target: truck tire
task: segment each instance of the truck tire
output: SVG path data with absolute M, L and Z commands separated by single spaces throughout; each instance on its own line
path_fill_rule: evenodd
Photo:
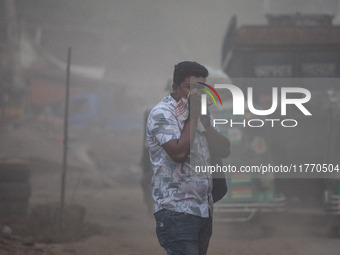
M 30 170 L 26 162 L 12 162 L 8 161 L 10 162 L 0 162 L 0 183 L 9 182 L 23 182 L 27 181 L 30 177 Z
M 27 182 L 14 182 L 10 183 L 0 183 L 0 202 L 7 201 L 19 201 L 28 200 L 31 194 L 31 188 L 29 183 Z

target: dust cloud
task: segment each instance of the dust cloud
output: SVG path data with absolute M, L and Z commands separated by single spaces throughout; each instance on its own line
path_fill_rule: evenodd
M 81 205 L 86 210 L 84 221 L 92 223 L 81 230 L 82 234 L 71 231 L 74 236 L 67 235 L 67 241 L 48 232 L 51 218 L 43 222 L 47 227 L 42 229 L 31 223 L 27 231 L 23 231 L 25 224 L 14 220 L 0 221 L 0 227 L 9 226 L 15 234 L 22 234 L 31 241 L 21 241 L 2 253 L 0 243 L 0 254 L 10 254 L 20 246 L 20 251 L 29 254 L 154 254 L 163 252 L 157 241 L 154 229 L 154 220 L 141 186 L 142 175 L 144 138 L 144 112 L 154 105 L 167 94 L 166 87 L 172 75 L 174 64 L 184 60 L 193 60 L 216 69 L 221 69 L 221 48 L 227 27 L 232 16 L 237 15 L 238 26 L 248 24 L 257 25 L 266 23 L 265 13 L 286 7 L 288 12 L 306 8 L 300 1 L 289 1 L 290 5 L 270 5 L 269 1 L 257 0 L 178 0 L 170 1 L 148 0 L 139 1 L 99 0 L 58 0 L 16 0 L 17 27 L 20 37 L 22 69 L 25 84 L 32 90 L 25 95 L 25 114 L 18 119 L 2 121 L 0 125 L 0 155 L 3 160 L 14 159 L 26 160 L 31 170 L 31 193 L 28 213 L 47 217 L 41 205 L 55 206 L 60 200 L 61 175 L 64 137 L 63 128 L 65 73 L 68 47 L 72 47 L 71 70 L 71 106 L 68 152 L 68 168 L 66 186 L 66 205 Z M 280 214 L 256 219 L 250 223 L 230 224 L 215 220 L 215 228 L 208 254 L 337 254 L 340 247 L 336 240 L 325 238 L 328 218 L 299 217 Z M 324 3 L 324 10 L 328 11 L 335 1 Z M 316 6 L 320 1 L 312 1 Z

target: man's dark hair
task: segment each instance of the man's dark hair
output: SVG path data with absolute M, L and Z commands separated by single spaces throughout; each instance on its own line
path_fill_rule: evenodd
M 179 86 L 181 82 L 183 82 L 186 78 L 191 76 L 200 77 L 206 78 L 209 74 L 208 70 L 202 65 L 196 62 L 192 61 L 183 61 L 174 66 L 174 70 L 173 79 L 173 83 Z

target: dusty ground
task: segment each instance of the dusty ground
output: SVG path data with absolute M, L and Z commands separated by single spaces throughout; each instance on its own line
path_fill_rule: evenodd
M 82 142 L 78 142 L 70 152 L 71 158 L 67 181 L 66 200 L 67 204 L 77 204 L 85 207 L 86 211 L 85 221 L 90 223 L 95 227 L 88 229 L 87 237 L 70 242 L 55 243 L 52 238 L 48 241 L 31 237 L 27 242 L 27 231 L 25 239 L 13 231 L 12 235 L 3 235 L 0 239 L 0 255 L 19 254 L 77 254 L 82 255 L 131 254 L 166 254 L 159 245 L 154 230 L 154 220 L 144 204 L 142 190 L 139 183 L 141 176 L 139 164 L 142 142 L 141 130 L 137 129 L 109 133 L 94 131 L 89 132 Z M 264 217 L 262 224 L 274 227 L 273 234 L 266 237 L 262 236 L 259 226 L 255 224 L 228 225 L 214 220 L 214 231 L 208 254 L 234 254 L 238 255 L 257 254 L 276 254 L 319 255 L 324 254 L 331 255 L 339 254 L 340 246 L 339 239 L 330 239 L 326 235 L 327 218 L 307 215 L 291 215 L 284 214 L 273 217 Z M 6 135 L 2 137 L 0 152 L 9 157 L 19 155 L 30 160 L 32 174 L 31 178 L 32 194 L 30 201 L 30 209 L 40 204 L 51 204 L 59 201 L 60 197 L 61 155 L 58 150 L 62 148 L 59 137 L 52 132 L 42 132 L 34 123 L 27 126 L 6 129 Z M 76 155 L 82 151 L 88 152 L 83 155 Z M 23 147 L 30 148 L 27 152 Z M 49 156 L 44 156 L 47 151 Z

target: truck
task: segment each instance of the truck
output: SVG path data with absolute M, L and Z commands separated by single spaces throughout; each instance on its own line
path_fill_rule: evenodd
M 235 16 L 231 19 L 223 42 L 221 64 L 223 71 L 245 92 L 250 85 L 254 87 L 253 99 L 261 109 L 268 109 L 271 104 L 272 93 L 271 89 L 274 85 L 279 89 L 286 86 L 293 87 L 303 87 L 309 90 L 312 96 L 306 107 L 312 113 L 311 117 L 300 114 L 298 109 L 289 109 L 293 118 L 297 120 L 298 124 L 295 128 L 285 128 L 281 126 L 277 126 L 266 129 L 253 129 L 241 128 L 242 135 L 248 135 L 253 131 L 252 137 L 260 137 L 265 141 L 268 157 L 264 162 L 276 165 L 288 164 L 305 167 L 326 165 L 329 175 L 318 178 L 308 175 L 297 178 L 278 178 L 275 174 L 267 180 L 267 190 L 272 190 L 272 194 L 280 194 L 281 200 L 286 211 L 306 214 L 328 215 L 330 219 L 329 232 L 332 236 L 339 235 L 340 199 L 340 175 L 338 170 L 339 166 L 340 150 L 338 145 L 340 138 L 338 130 L 340 122 L 340 89 L 339 85 L 340 67 L 340 27 L 332 24 L 333 16 L 324 14 L 291 14 L 293 15 L 267 15 L 267 25 L 248 25 L 237 27 L 237 20 Z M 251 176 L 240 181 L 237 177 L 230 178 L 229 196 L 216 207 L 223 211 L 238 213 L 248 211 L 250 215 L 254 212 L 259 212 L 268 210 L 268 204 L 262 204 L 265 196 L 256 188 L 256 183 L 263 182 L 263 178 L 259 179 Z M 280 119 L 280 113 L 276 112 L 270 116 L 274 119 Z M 275 196 L 270 195 L 267 199 L 273 204 Z M 242 160 L 242 152 L 235 160 Z M 247 145 L 240 148 L 248 149 L 252 147 Z

